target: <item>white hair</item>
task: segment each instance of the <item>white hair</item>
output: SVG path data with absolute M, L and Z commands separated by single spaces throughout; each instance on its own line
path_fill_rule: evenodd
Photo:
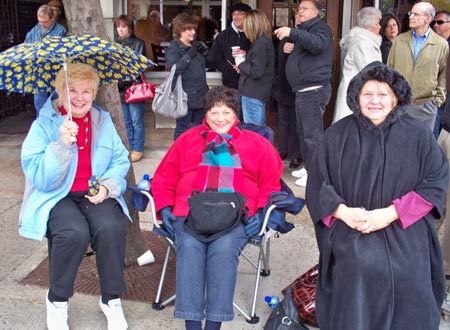
M 382 14 L 380 10 L 374 7 L 363 7 L 357 14 L 357 18 L 358 26 L 364 28 L 368 26 L 372 26 L 375 25 L 376 19 L 380 19 L 382 18 Z

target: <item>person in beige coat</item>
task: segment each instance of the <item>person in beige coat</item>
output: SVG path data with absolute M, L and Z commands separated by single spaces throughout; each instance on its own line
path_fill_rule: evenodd
M 411 30 L 399 35 L 392 45 L 388 59 L 387 64 L 402 74 L 411 86 L 413 99 L 412 106 L 407 112 L 412 116 L 422 121 L 433 130 L 436 118 L 437 110 L 445 100 L 446 90 L 446 70 L 448 53 L 449 51 L 447 41 L 435 33 L 429 26 L 435 15 L 435 10 L 432 4 L 427 2 L 419 2 L 414 5 L 409 13 L 409 26 Z
M 341 41 L 340 44 L 344 58 L 342 68 L 341 81 L 338 90 L 333 121 L 333 123 L 353 113 L 349 108 L 346 101 L 347 91 L 348 85 L 352 78 L 368 64 L 375 61 L 381 61 L 382 57 L 380 47 L 382 39 L 379 33 L 381 28 L 380 21 L 382 15 L 380 10 L 374 7 L 364 7 L 358 12 L 357 16 L 358 26 L 353 27 Z

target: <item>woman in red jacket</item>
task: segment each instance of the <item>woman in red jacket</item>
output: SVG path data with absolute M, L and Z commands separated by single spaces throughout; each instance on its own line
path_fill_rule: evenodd
M 175 317 L 185 319 L 186 329 L 201 329 L 201 321 L 206 318 L 205 330 L 220 329 L 221 321 L 231 321 L 233 317 L 233 299 L 238 267 L 239 255 L 251 236 L 257 235 L 263 222 L 262 211 L 268 200 L 271 192 L 280 191 L 280 180 L 283 169 L 283 164 L 277 152 L 268 140 L 258 134 L 241 128 L 237 115 L 240 110 L 239 96 L 236 90 L 224 87 L 210 89 L 205 98 L 205 118 L 201 126 L 192 128 L 176 140 L 163 159 L 156 171 L 152 183 L 152 191 L 157 209 L 163 221 L 164 228 L 174 239 L 177 254 L 176 277 L 176 292 Z M 193 236 L 185 230 L 185 220 L 189 213 L 188 198 L 195 189 L 199 191 L 240 192 L 246 199 L 245 205 L 248 209 L 248 218 L 244 225 L 241 223 L 215 240 L 205 242 Z

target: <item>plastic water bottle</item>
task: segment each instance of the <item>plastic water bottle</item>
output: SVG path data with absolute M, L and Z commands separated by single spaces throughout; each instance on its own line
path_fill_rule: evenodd
M 148 174 L 144 174 L 143 178 L 138 182 L 137 187 L 141 189 L 142 190 L 149 191 L 150 189 L 150 178 Z
M 265 300 L 270 308 L 275 309 L 279 303 L 280 301 L 279 297 L 277 296 L 267 296 L 266 295 Z

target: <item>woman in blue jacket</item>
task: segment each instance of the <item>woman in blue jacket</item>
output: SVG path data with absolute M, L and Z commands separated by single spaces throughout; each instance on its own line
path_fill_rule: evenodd
M 114 324 L 117 329 L 127 329 L 128 325 L 123 313 L 119 296 L 126 289 L 123 273 L 125 253 L 126 217 L 129 217 L 128 210 L 122 195 L 127 187 L 125 177 L 129 168 L 128 152 L 120 139 L 109 114 L 92 103 L 98 90 L 99 78 L 92 66 L 78 63 L 68 65 L 68 86 L 66 86 L 64 74 L 62 68 L 55 78 L 55 88 L 59 98 L 49 98 L 42 109 L 40 115 L 33 123 L 22 147 L 21 158 L 26 184 L 19 222 L 20 234 L 27 238 L 41 240 L 46 236 L 48 241 L 50 286 L 46 299 L 47 315 L 47 326 L 49 330 L 68 330 L 68 300 L 73 294 L 73 286 L 78 267 L 82 260 L 89 243 L 96 252 L 96 263 L 100 281 L 101 293 L 99 304 L 107 319 L 109 328 Z M 98 177 L 99 185 L 94 189 L 89 189 L 90 178 L 94 175 Z M 67 88 L 71 93 L 67 96 Z
M 169 69 L 176 63 L 176 69 L 174 83 L 177 76 L 181 74 L 183 90 L 188 94 L 188 112 L 186 116 L 176 120 L 176 125 L 174 135 L 174 139 L 189 129 L 192 123 L 202 122 L 204 115 L 204 98 L 208 88 L 206 81 L 206 56 L 209 50 L 204 43 L 199 41 L 194 41 L 196 33 L 196 24 L 192 16 L 185 13 L 180 13 L 173 20 L 173 29 L 174 39 L 166 50 L 165 60 Z
M 266 126 L 265 117 L 265 105 L 270 96 L 271 92 L 272 79 L 274 74 L 275 51 L 271 37 L 272 35 L 272 28 L 268 19 L 264 13 L 258 10 L 253 10 L 247 13 L 244 23 L 244 32 L 252 44 L 245 58 L 237 56 L 235 58 L 235 67 L 240 76 L 238 90 L 242 96 L 241 97 L 244 122 L 261 126 Z

